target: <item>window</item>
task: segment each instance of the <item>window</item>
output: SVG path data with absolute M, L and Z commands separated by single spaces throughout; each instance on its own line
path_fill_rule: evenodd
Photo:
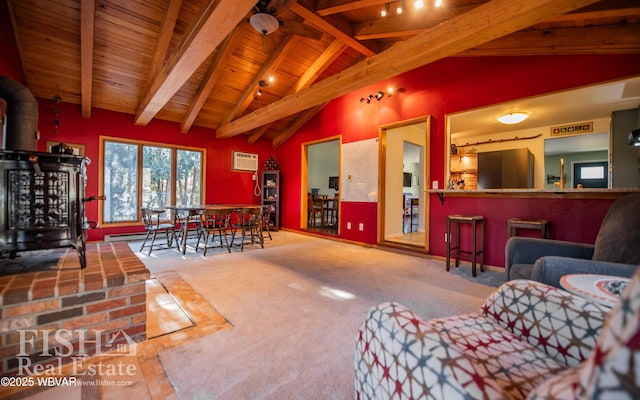
M 602 166 L 591 166 L 589 167 L 581 167 L 580 170 L 580 178 L 583 179 L 603 179 L 604 177 L 604 167 Z
M 162 208 L 170 204 L 200 204 L 204 202 L 202 197 L 204 181 L 204 150 L 152 143 L 129 141 L 120 139 L 101 137 L 101 144 L 103 149 L 101 171 L 101 186 L 106 199 L 102 204 L 101 223 L 108 224 L 135 222 L 140 221 L 139 212 L 141 207 Z

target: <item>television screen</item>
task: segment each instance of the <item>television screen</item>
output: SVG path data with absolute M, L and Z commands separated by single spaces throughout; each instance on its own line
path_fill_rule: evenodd
M 412 173 L 404 172 L 403 175 L 403 187 L 411 187 L 412 185 Z
M 329 183 L 328 187 L 337 191 L 339 190 L 339 177 L 337 176 L 333 176 L 335 177 L 329 177 Z

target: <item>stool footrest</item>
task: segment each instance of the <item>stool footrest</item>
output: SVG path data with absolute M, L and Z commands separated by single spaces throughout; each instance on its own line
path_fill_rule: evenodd
M 480 270 L 484 272 L 484 217 L 479 215 L 471 216 L 466 216 L 457 214 L 447 216 L 447 243 L 446 270 L 450 271 L 450 260 L 453 253 L 455 262 L 455 266 L 458 267 L 461 256 L 466 257 L 463 260 L 472 262 L 472 276 L 476 277 L 476 264 L 479 257 Z M 472 250 L 462 250 L 460 247 L 460 224 L 467 224 L 471 225 L 472 233 Z M 455 245 L 453 245 L 453 238 L 451 234 L 451 225 L 455 224 Z M 477 227 L 481 228 L 478 235 L 477 232 Z M 476 239 L 479 238 L 479 246 Z

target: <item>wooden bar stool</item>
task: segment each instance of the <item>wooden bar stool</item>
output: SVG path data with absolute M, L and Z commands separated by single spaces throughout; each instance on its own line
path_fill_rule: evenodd
M 539 220 L 525 220 L 517 218 L 512 218 L 507 220 L 507 239 L 514 236 L 517 236 L 517 229 L 527 229 L 536 230 L 540 231 L 541 238 L 550 238 L 550 221 L 545 219 Z
M 469 256 L 472 264 L 472 276 L 476 278 L 476 266 L 477 258 L 480 257 L 480 270 L 484 272 L 484 220 L 483 216 L 473 216 L 451 215 L 447 217 L 447 243 L 446 270 L 450 271 L 450 263 L 451 253 L 455 251 L 455 267 L 459 266 L 460 255 Z M 471 251 L 460 249 L 460 224 L 470 224 L 472 231 L 472 247 Z M 451 247 L 452 242 L 451 233 L 451 224 L 455 224 L 455 247 Z M 479 247 L 477 243 L 477 230 L 478 226 L 480 230 L 479 239 Z

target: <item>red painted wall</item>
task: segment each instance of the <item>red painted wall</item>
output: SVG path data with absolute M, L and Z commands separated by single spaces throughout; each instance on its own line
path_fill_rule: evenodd
M 255 181 L 252 180 L 252 173 L 232 171 L 232 151 L 239 151 L 257 153 L 261 164 L 275 153 L 269 142 L 261 141 L 251 146 L 243 136 L 221 140 L 215 139 L 215 131 L 196 127 L 187 134 L 180 134 L 179 124 L 165 121 L 153 120 L 145 127 L 133 125 L 133 116 L 101 109 L 93 109 L 91 119 L 82 118 L 79 105 L 60 103 L 60 126 L 58 135 L 54 133 L 54 102 L 48 99 L 39 99 L 39 126 L 41 138 L 38 142 L 38 151 L 45 151 L 45 144 L 47 140 L 61 141 L 67 143 L 86 144 L 86 154 L 92 161 L 87 170 L 88 182 L 86 190 L 87 195 L 99 194 L 98 183 L 99 169 L 99 139 L 101 135 L 160 143 L 176 144 L 207 149 L 207 157 L 205 203 L 259 204 L 260 198 L 253 194 Z M 101 240 L 105 234 L 132 232 L 140 231 L 140 224 L 132 227 L 100 228 L 89 232 L 89 240 Z M 86 214 L 89 220 L 98 221 L 98 210 L 96 202 L 88 203 Z
M 628 76 L 640 74 L 640 55 L 554 56 L 450 58 L 423 67 L 357 91 L 332 101 L 294 136 L 278 149 L 282 170 L 286 170 L 283 227 L 299 230 L 300 218 L 301 151 L 304 143 L 340 135 L 345 143 L 378 137 L 378 126 L 427 115 L 432 116 L 430 161 L 431 180 L 440 180 L 441 186 L 445 179 L 445 114 L 507 101 Z M 432 194 L 430 206 L 430 253 L 442 257 L 447 253 L 444 238 L 446 215 L 454 213 L 483 214 L 486 219 L 486 263 L 498 266 L 504 266 L 504 243 L 506 239 L 506 219 L 512 217 L 551 219 L 554 238 L 593 243 L 602 219 L 611 202 L 607 200 L 545 200 L 477 198 L 448 198 L 444 205 Z M 377 240 L 377 205 L 369 203 L 344 203 L 341 207 L 341 238 L 372 244 Z M 358 99 L 385 89 L 389 85 L 406 90 L 378 103 L 361 103 Z M 366 231 L 345 230 L 345 222 L 363 221 Z

